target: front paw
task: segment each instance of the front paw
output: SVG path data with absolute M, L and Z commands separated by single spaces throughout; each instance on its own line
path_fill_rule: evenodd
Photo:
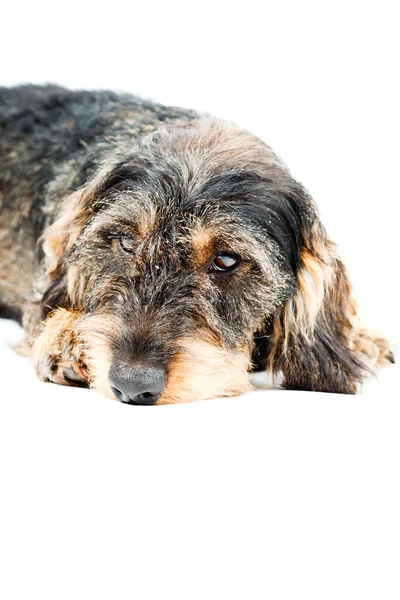
M 89 377 L 84 356 L 84 347 L 74 330 L 74 325 L 78 316 L 76 312 L 58 309 L 45 321 L 43 330 L 34 342 L 32 347 L 35 370 L 40 380 L 64 385 L 81 386 L 87 386 Z
M 59 356 L 55 354 L 50 354 L 40 357 L 35 363 L 35 370 L 37 375 L 41 381 L 57 383 L 57 384 L 84 387 L 88 386 L 88 376 L 86 366 L 82 360 L 66 356 Z
M 375 371 L 391 363 L 394 364 L 395 360 L 394 352 L 389 342 L 380 335 L 367 329 L 361 328 L 358 333 L 358 338 L 355 346 L 357 350 L 363 354 L 364 359 L 369 367 Z

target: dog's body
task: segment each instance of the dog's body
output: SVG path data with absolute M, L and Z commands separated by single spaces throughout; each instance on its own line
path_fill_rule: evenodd
M 257 363 L 275 373 L 282 373 L 284 386 L 294 389 L 352 393 L 363 376 L 392 357 L 385 341 L 360 327 L 345 270 L 318 217 L 314 202 L 267 146 L 246 131 L 188 110 L 165 107 L 130 96 L 104 92 L 72 92 L 53 86 L 0 89 L 0 314 L 21 318 L 26 332 L 26 349 L 32 356 L 41 379 L 67 384 L 88 384 L 103 393 L 131 403 L 164 403 L 239 394 L 249 389 L 247 373 Z

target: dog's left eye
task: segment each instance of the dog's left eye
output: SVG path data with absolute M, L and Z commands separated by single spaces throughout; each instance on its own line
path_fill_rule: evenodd
M 131 254 L 134 252 L 135 248 L 135 242 L 133 238 L 128 236 L 123 236 L 118 239 L 118 244 L 122 251 L 126 253 Z
M 224 253 L 216 256 L 213 260 L 210 266 L 210 272 L 226 272 L 231 271 L 238 267 L 241 262 L 242 262 L 242 258 L 238 255 L 233 253 Z

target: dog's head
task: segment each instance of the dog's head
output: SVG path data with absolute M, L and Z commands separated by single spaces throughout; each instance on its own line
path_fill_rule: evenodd
M 341 342 L 350 326 L 352 309 L 344 271 L 319 221 L 313 201 L 268 146 L 249 133 L 218 121 L 204 120 L 188 127 L 160 130 L 148 136 L 65 202 L 63 213 L 45 233 L 45 249 L 50 258 L 49 275 L 51 283 L 43 300 L 44 306 L 68 305 L 82 312 L 77 327 L 86 347 L 92 386 L 128 402 L 165 403 L 239 394 L 249 389 L 248 378 L 256 338 L 264 338 L 265 364 L 275 372 L 282 371 L 290 386 L 353 392 L 358 366 Z M 313 377 L 320 382 L 313 388 Z

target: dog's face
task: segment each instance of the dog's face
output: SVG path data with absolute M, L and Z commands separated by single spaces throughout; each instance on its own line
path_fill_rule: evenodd
M 274 317 L 296 294 L 305 245 L 305 231 L 315 225 L 314 207 L 309 198 L 267 146 L 247 132 L 215 122 L 201 122 L 195 127 L 166 130 L 149 136 L 67 202 L 65 213 L 49 230 L 45 247 L 55 262 L 51 270 L 54 282 L 45 298 L 46 305 L 52 304 L 51 295 L 67 298 L 67 303 L 82 313 L 77 325 L 85 347 L 93 387 L 128 403 L 165 403 L 239 394 L 249 389 L 248 378 L 255 335 L 268 334 L 276 345 L 278 336 Z M 321 302 L 324 292 L 312 289 L 307 313 L 314 302 Z M 301 310 L 300 306 L 286 313 L 285 319 L 297 319 Z M 304 315 L 304 330 L 310 325 Z

